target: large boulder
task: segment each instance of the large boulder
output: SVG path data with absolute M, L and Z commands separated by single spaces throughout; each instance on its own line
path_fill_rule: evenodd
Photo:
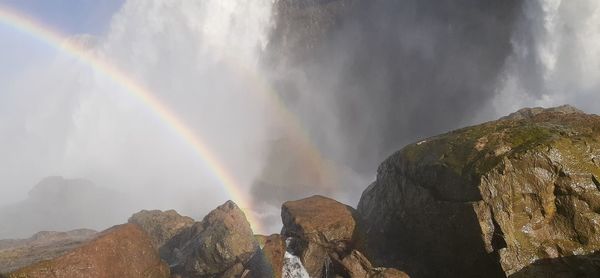
M 169 249 L 169 259 L 174 273 L 183 277 L 221 277 L 238 276 L 244 270 L 243 266 L 249 261 L 259 248 L 249 224 L 242 210 L 232 201 L 228 201 L 209 213 L 203 220 L 182 231 L 165 244 L 163 248 Z
M 283 224 L 282 235 L 288 239 L 287 250 L 292 255 L 299 257 L 303 266 L 311 277 L 408 277 L 404 273 L 394 269 L 378 268 L 374 267 L 369 261 L 359 250 L 363 246 L 360 234 L 360 227 L 356 212 L 353 208 L 323 196 L 313 196 L 300 200 L 287 202 L 282 205 L 282 216 Z
M 27 239 L 0 240 L 0 273 L 7 273 L 43 260 L 49 260 L 65 254 L 71 250 L 80 246 L 95 236 L 97 232 L 93 230 L 82 229 L 65 232 L 53 232 L 49 231 L 39 232 Z
M 130 224 L 125 224 L 108 229 L 89 242 L 61 256 L 51 260 L 42 261 L 18 270 L 8 275 L 9 278 L 43 278 L 47 277 L 64 278 L 126 277 L 153 278 L 166 278 L 170 277 L 168 266 L 161 260 L 152 245 L 151 240 L 145 232 L 136 225 Z
M 500 120 L 462 129 L 427 139 L 408 146 L 391 156 L 379 167 L 376 181 L 364 191 L 357 209 L 365 223 L 367 254 L 377 263 L 389 266 L 399 267 L 415 277 L 503 277 L 534 269 L 538 272 L 563 258 L 588 255 L 600 250 L 600 116 L 585 114 L 573 107 L 566 106 L 549 109 L 524 109 Z M 586 267 L 580 267 L 590 275 L 597 273 L 599 267 L 585 263 L 592 260 L 575 260 Z
M 295 201 L 288 201 L 283 204 L 281 213 L 283 224 L 282 235 L 289 237 L 297 237 L 323 245 L 330 245 L 338 243 L 350 243 L 354 238 L 357 231 L 357 222 L 355 219 L 355 209 L 346 205 L 329 198 L 318 195 Z
M 357 222 L 355 219 L 355 209 L 331 199 L 321 196 L 313 196 L 301 200 L 285 202 L 282 207 L 282 212 L 281 212 L 283 224 L 282 235 L 293 239 L 292 243 L 297 254 L 301 259 L 310 276 L 313 277 L 320 277 L 323 270 L 327 264 L 330 251 L 339 249 L 348 250 L 352 248 L 357 232 Z
M 151 238 L 153 244 L 156 249 L 160 249 L 169 240 L 184 229 L 192 226 L 195 222 L 192 218 L 180 215 L 174 210 L 163 211 L 157 210 L 143 210 L 131 216 L 128 221 L 130 223 L 139 225 Z

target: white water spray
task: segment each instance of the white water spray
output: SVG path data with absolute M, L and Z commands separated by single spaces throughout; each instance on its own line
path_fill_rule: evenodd
M 600 22 L 600 2 L 595 0 L 568 1 L 556 0 L 524 1 L 522 17 L 517 23 L 512 40 L 514 52 L 507 62 L 503 80 L 499 89 L 499 93 L 494 102 L 501 116 L 524 106 L 553 106 L 569 103 L 588 111 L 595 111 L 600 103 Z
M 289 249 L 285 251 L 283 269 L 282 278 L 310 278 L 307 271 L 303 265 L 299 257 L 295 256 L 290 252 L 289 248 L 292 238 L 288 238 L 286 241 L 286 245 Z

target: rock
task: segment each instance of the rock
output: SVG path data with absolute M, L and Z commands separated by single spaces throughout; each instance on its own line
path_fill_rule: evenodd
M 375 272 L 371 274 L 370 278 L 409 278 L 409 276 L 405 273 L 396 269 L 392 268 L 380 268 L 373 271 Z
M 354 239 L 356 231 L 357 223 L 355 219 L 355 210 L 351 207 L 338 202 L 332 199 L 321 196 L 314 196 L 300 200 L 285 202 L 282 207 L 282 218 L 283 224 L 282 235 L 289 237 L 295 237 L 311 241 L 325 245 L 333 246 L 339 243 L 349 243 Z
M 211 212 L 201 221 L 182 231 L 162 247 L 169 249 L 168 252 L 174 273 L 186 277 L 221 277 L 225 275 L 241 275 L 244 268 L 239 268 L 237 264 L 245 265 L 259 248 L 249 224 L 244 214 L 234 202 L 228 201 Z
M 236 278 L 242 276 L 243 273 L 245 269 L 242 263 L 239 262 L 235 264 L 227 270 L 221 275 L 219 275 L 219 277 L 224 278 Z
M 286 245 L 285 241 L 282 236 L 274 234 L 268 237 L 265 243 L 264 248 L 262 248 L 262 252 L 273 273 L 273 278 L 278 278 L 282 277 L 282 273 L 285 251 L 286 253 Z
M 524 108 L 517 111 L 505 117 L 501 118 L 501 120 L 519 120 L 530 119 L 541 113 L 553 113 L 564 114 L 562 115 L 577 113 L 582 114 L 584 112 L 572 106 L 568 105 L 561 106 L 548 108 L 534 107 L 536 108 Z
M 79 246 L 94 237 L 97 232 L 92 230 L 82 229 L 65 232 L 39 232 L 27 239 L 11 240 L 0 240 L 0 273 L 7 273 L 43 260 L 48 260 L 58 257 Z
M 286 243 L 282 236 L 277 234 L 274 234 L 264 238 L 263 248 L 256 253 L 248 264 L 249 277 L 266 277 L 281 278 L 283 269 L 284 257 L 286 250 Z
M 282 219 L 283 223 L 282 236 L 294 238 L 292 244 L 296 254 L 300 257 L 304 266 L 311 277 L 320 277 L 330 252 L 344 251 L 352 248 L 357 231 L 357 222 L 355 219 L 355 209 L 331 199 L 320 196 L 313 196 L 308 198 L 296 201 L 290 201 L 283 204 L 282 209 Z
M 257 243 L 261 249 L 263 248 L 269 236 L 257 234 L 254 236 Z
M 408 278 L 409 276 L 405 273 L 395 269 L 389 268 L 374 268 L 367 258 L 363 254 L 356 250 L 353 250 L 343 258 L 339 258 L 336 256 L 331 257 L 335 271 L 335 273 L 339 274 L 344 277 L 363 277 L 374 278 L 395 277 Z
M 343 258 L 339 258 L 336 256 L 332 256 L 333 265 L 338 273 L 344 273 L 348 277 L 368 277 L 370 272 L 373 268 L 371 264 L 366 257 L 359 252 L 355 250 Z
M 377 180 L 364 191 L 357 209 L 365 224 L 367 253 L 376 264 L 397 267 L 416 277 L 505 277 L 522 271 L 536 261 L 557 260 L 567 257 L 589 255 L 600 249 L 600 195 L 598 180 L 600 169 L 595 161 L 600 157 L 600 117 L 583 113 L 572 107 L 565 106 L 551 109 L 527 109 L 502 119 L 436 136 L 408 146 L 388 158 L 378 169 Z M 552 264 L 535 264 L 538 269 Z
M 193 225 L 195 221 L 191 217 L 182 216 L 174 210 L 163 211 L 157 210 L 147 211 L 149 210 L 142 210 L 129 218 L 128 222 L 134 224 L 138 225 L 151 237 L 154 247 L 158 250 L 169 240 L 184 229 Z
M 553 278 L 557 277 L 564 278 L 593 277 L 600 277 L 600 256 L 597 252 L 589 255 L 573 256 L 564 257 L 553 259 L 545 259 L 537 261 L 533 264 L 529 265 L 510 276 L 510 278 L 544 277 L 549 277 Z
M 300 258 L 310 277 L 396 277 L 394 276 L 376 276 L 379 275 L 391 275 L 402 272 L 380 268 L 374 268 L 367 258 L 357 249 L 361 247 L 359 233 L 359 225 L 356 212 L 353 208 L 328 198 L 320 196 L 314 196 L 309 198 L 284 203 L 282 209 L 282 218 L 284 226 L 282 230 L 282 235 L 288 237 L 289 243 L 288 251 Z M 280 248 L 285 248 L 282 241 Z
M 18 270 L 8 275 L 9 278 L 19 278 L 23 277 L 32 278 L 40 277 L 71 278 L 117 277 L 166 278 L 170 277 L 167 265 L 162 262 L 153 247 L 151 240 L 146 233 L 136 225 L 126 224 L 111 228 L 101 233 L 94 239 L 64 255 L 51 260 L 42 261 Z

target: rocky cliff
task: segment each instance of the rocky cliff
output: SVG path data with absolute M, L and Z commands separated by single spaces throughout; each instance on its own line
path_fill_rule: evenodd
M 554 269 L 570 278 L 580 274 L 588 277 L 598 273 L 598 264 L 593 261 L 594 254 L 600 246 L 600 117 L 584 113 L 572 107 L 565 106 L 549 109 L 524 109 L 502 119 L 432 137 L 407 146 L 387 159 L 379 167 L 376 181 L 365 190 L 358 206 L 358 211 L 365 223 L 368 254 L 373 256 L 375 262 L 405 270 L 413 277 L 497 277 L 512 276 L 543 277 Z

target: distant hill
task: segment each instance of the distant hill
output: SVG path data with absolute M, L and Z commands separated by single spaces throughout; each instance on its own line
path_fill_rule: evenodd
M 125 197 L 116 192 L 97 186 L 90 181 L 82 179 L 66 179 L 62 177 L 47 177 L 40 182 L 29 192 L 28 199 L 0 208 L 0 223 L 10 223 L 10 225 L 0 225 L 0 238 L 26 238 L 40 231 L 65 231 L 83 228 L 100 230 L 116 223 L 124 222 L 129 215 L 120 215 L 125 211 L 133 211 Z

